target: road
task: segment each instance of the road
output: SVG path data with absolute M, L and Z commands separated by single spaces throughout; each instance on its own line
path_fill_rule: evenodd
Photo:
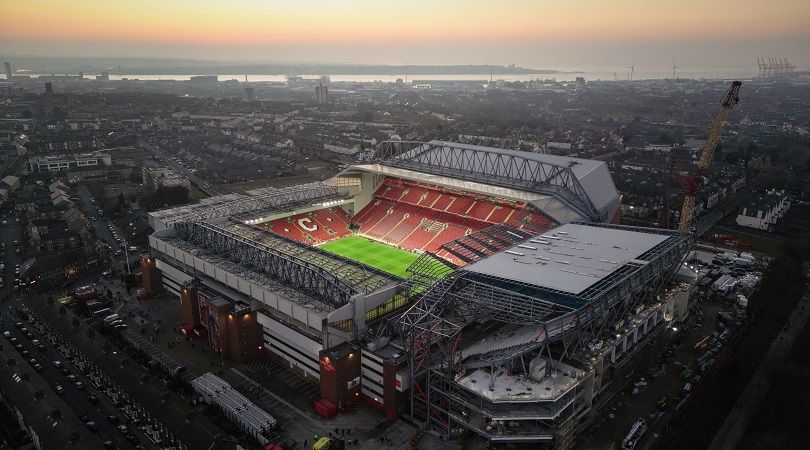
M 4 220 L 8 223 L 0 228 L 0 242 L 5 243 L 5 250 L 0 253 L 0 260 L 5 266 L 2 273 L 4 287 L 0 291 L 0 298 L 4 299 L 12 297 L 18 293 L 14 288 L 15 272 L 15 266 L 21 263 L 21 255 L 15 253 L 15 246 L 13 242 L 20 240 L 19 225 L 15 220 L 15 216 L 6 216 L 0 220 Z
M 694 224 L 698 236 L 702 236 L 712 228 L 717 223 L 729 214 L 736 210 L 743 197 L 743 193 L 738 193 L 730 196 L 722 201 L 723 206 L 719 206 L 713 209 L 708 213 L 701 217 Z
M 58 396 L 54 388 L 59 384 L 64 390 L 61 397 L 65 405 L 65 410 L 70 410 L 77 416 L 86 415 L 98 425 L 97 435 L 102 442 L 110 440 L 120 449 L 135 448 L 135 444 L 131 443 L 114 427 L 117 427 L 105 418 L 111 415 L 120 416 L 118 411 L 112 403 L 101 393 L 95 390 L 86 378 L 67 360 L 55 350 L 46 337 L 34 326 L 25 322 L 27 328 L 45 347 L 45 351 L 38 350 L 14 325 L 13 320 L 5 314 L 2 323 L 2 328 L 9 331 L 42 366 L 42 370 L 38 374 L 49 383 L 54 390 L 53 395 Z M 54 361 L 59 361 L 86 386 L 80 390 L 54 365 Z M 139 442 L 147 448 L 155 448 L 142 432 L 134 427 L 129 427 Z M 93 394 L 98 400 L 98 404 L 92 404 L 89 398 Z M 26 361 L 20 364 L 30 364 Z
M 107 227 L 111 225 L 119 237 L 124 235 L 120 229 L 113 221 L 108 219 L 98 212 L 98 206 L 92 203 L 92 196 L 86 186 L 82 184 L 78 186 L 75 191 L 80 199 L 79 206 L 88 219 L 90 224 L 95 228 L 97 237 L 108 244 L 112 248 L 114 253 L 121 250 L 121 246 L 117 241 L 113 232 Z M 139 256 L 138 252 L 129 252 L 125 251 L 113 257 L 111 267 L 125 269 L 124 265 L 126 261 L 125 256 L 129 258 L 130 265 L 134 264 Z
M 163 163 L 180 173 L 192 182 L 203 192 L 210 196 L 224 194 L 225 192 L 200 178 L 178 163 L 163 154 L 158 147 L 143 140 L 139 140 L 139 145 L 148 150 L 154 155 L 160 156 L 162 164 Z

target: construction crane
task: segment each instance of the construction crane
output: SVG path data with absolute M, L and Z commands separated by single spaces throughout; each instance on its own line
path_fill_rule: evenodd
M 719 112 L 715 118 L 706 143 L 701 153 L 697 168 L 691 177 L 684 177 L 678 176 L 674 177 L 676 182 L 685 190 L 685 197 L 680 215 L 679 230 L 684 231 L 689 230 L 694 215 L 695 195 L 701 179 L 713 157 L 713 155 L 720 141 L 723 125 L 733 108 L 739 101 L 738 95 L 742 83 L 739 81 L 733 81 L 726 93 Z

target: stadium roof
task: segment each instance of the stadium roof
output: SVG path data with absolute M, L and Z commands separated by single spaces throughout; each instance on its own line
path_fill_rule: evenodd
M 601 228 L 578 224 L 566 224 L 541 234 L 527 241 L 478 261 L 466 267 L 467 271 L 513 280 L 532 285 L 556 290 L 575 295 L 580 293 L 630 262 L 642 265 L 648 262 L 637 259 L 643 254 L 667 239 L 667 235 L 634 232 L 629 230 Z
M 431 141 L 413 146 L 403 151 L 401 146 L 414 143 L 391 144 L 382 148 L 375 156 L 375 164 L 356 167 L 363 170 L 381 173 L 387 171 L 392 175 L 418 179 L 420 174 L 430 176 L 426 181 L 444 185 L 448 179 L 463 180 L 476 183 L 469 187 L 498 186 L 509 191 L 487 193 L 531 201 L 560 222 L 575 220 L 587 220 L 610 221 L 618 208 L 619 196 L 605 163 L 599 161 L 440 141 Z M 522 191 L 535 195 L 516 194 Z

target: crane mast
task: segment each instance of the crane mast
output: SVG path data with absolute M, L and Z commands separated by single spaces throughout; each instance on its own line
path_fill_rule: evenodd
M 723 125 L 734 106 L 738 103 L 739 99 L 738 94 L 742 83 L 739 81 L 733 81 L 726 93 L 721 108 L 714 120 L 706 143 L 703 149 L 695 172 L 691 178 L 682 184 L 686 191 L 680 216 L 680 220 L 678 229 L 684 231 L 689 229 L 694 215 L 695 197 L 696 192 L 703 174 L 706 170 L 721 139 Z

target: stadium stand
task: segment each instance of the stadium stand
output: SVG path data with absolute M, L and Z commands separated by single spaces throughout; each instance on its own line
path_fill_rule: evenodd
M 476 196 L 465 193 L 389 177 L 383 183 L 374 194 L 374 199 L 352 219 L 363 234 L 409 250 L 424 250 L 435 252 L 445 243 L 498 224 L 507 223 L 518 229 L 535 230 L 548 227 L 553 222 L 523 203 Z
M 282 236 L 309 244 L 317 244 L 352 234 L 349 225 L 350 220 L 345 212 L 339 208 L 328 208 L 311 212 L 299 214 L 285 218 L 279 219 L 261 224 L 260 226 L 270 230 Z

